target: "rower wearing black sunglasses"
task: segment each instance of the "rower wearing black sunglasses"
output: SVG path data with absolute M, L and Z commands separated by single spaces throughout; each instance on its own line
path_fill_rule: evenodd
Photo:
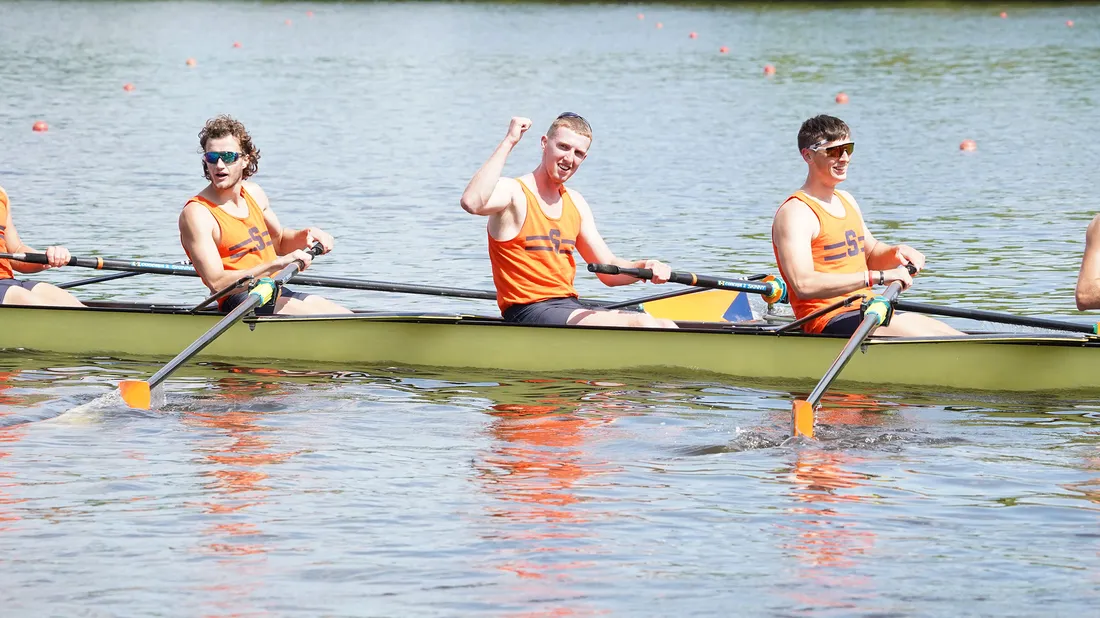
M 655 283 L 665 283 L 671 272 L 667 265 L 655 260 L 628 261 L 615 256 L 597 231 L 589 205 L 579 193 L 564 186 L 585 159 L 592 141 L 591 125 L 576 113 L 566 112 L 557 117 L 541 140 L 542 155 L 540 163 L 534 171 L 519 178 L 501 178 L 506 159 L 532 124 L 528 118 L 512 118 L 506 137 L 470 181 L 461 198 L 461 206 L 469 213 L 488 217 L 487 225 L 489 252 L 499 307 L 506 321 L 529 324 L 659 327 L 676 328 L 675 322 L 643 313 L 602 310 L 581 303 L 573 284 L 576 272 L 574 249 L 588 262 L 653 269 Z M 601 281 L 608 286 L 626 285 L 639 280 L 630 276 L 598 274 Z
M 925 265 L 925 255 L 905 244 L 892 246 L 875 238 L 864 224 L 859 206 L 850 194 L 836 187 L 845 180 L 855 146 L 848 126 L 838 118 L 822 114 L 803 122 L 798 135 L 798 148 L 808 167 L 808 175 L 804 185 L 781 205 L 774 218 L 772 232 L 773 247 L 781 274 L 788 287 L 790 302 L 797 318 L 817 314 L 803 325 L 804 332 L 843 335 L 851 335 L 862 321 L 858 303 L 833 306 L 855 293 L 868 298 L 874 295 L 871 287 L 900 281 L 906 289 L 913 283 L 907 267 L 911 265 L 919 272 Z M 923 315 L 912 313 L 896 313 L 888 326 L 877 328 L 874 334 L 888 336 L 942 336 L 963 334 L 948 325 Z
M 246 180 L 257 172 L 260 154 L 242 123 L 225 115 L 209 120 L 199 134 L 203 175 L 211 183 L 187 202 L 179 218 L 181 244 L 203 281 L 211 291 L 221 291 L 245 277 L 258 278 L 272 274 L 296 260 L 303 263 L 303 270 L 311 264 L 311 256 L 305 249 L 320 241 L 326 253 L 332 249 L 334 241 L 331 235 L 318 228 L 310 227 L 298 230 L 283 227 L 270 206 L 267 196 L 258 185 Z M 297 292 L 283 286 L 277 298 L 255 311 L 263 316 L 275 313 L 296 315 L 350 313 L 347 309 L 319 296 Z M 244 288 L 219 300 L 219 309 L 228 313 L 248 296 L 248 287 Z

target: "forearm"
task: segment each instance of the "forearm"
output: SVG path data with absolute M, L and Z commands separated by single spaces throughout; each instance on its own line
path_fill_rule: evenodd
M 10 263 L 14 271 L 24 274 L 33 274 L 46 270 L 50 267 L 45 264 L 40 264 L 24 262 L 12 260 Z M 41 253 L 40 251 L 20 241 L 19 247 L 9 247 L 7 252 L 14 253 Z
M 793 276 L 787 282 L 793 292 L 801 299 L 817 299 L 838 297 L 868 287 L 868 271 L 861 271 L 854 273 L 823 273 L 814 271 L 813 273 L 802 276 Z
M 615 275 L 599 274 L 597 275 L 601 282 L 608 286 L 613 287 L 628 285 L 641 281 L 640 279 L 627 275 Z M 613 257 L 605 263 L 624 268 L 646 268 L 646 260 L 641 260 L 631 261 L 616 257 Z
M 1083 276 L 1078 279 L 1075 291 L 1075 298 L 1077 309 L 1081 311 L 1100 308 L 1100 279 L 1093 277 L 1087 277 Z
M 285 227 L 281 229 L 279 237 L 275 247 L 278 255 L 285 255 L 299 249 L 304 250 L 308 234 L 308 229 L 297 230 Z
M 479 214 L 489 201 L 503 172 L 506 160 L 516 144 L 505 138 L 490 157 L 473 176 L 463 193 L 461 200 L 461 204 L 464 210 L 473 214 Z
M 263 264 L 247 270 L 223 270 L 217 274 L 202 277 L 203 281 L 211 291 L 219 291 L 224 289 L 242 279 L 248 277 L 258 279 L 271 274 L 280 269 L 281 265 L 278 261 Z
M 895 268 L 902 265 L 898 257 L 896 247 L 890 245 L 886 243 L 879 241 L 875 245 L 870 252 L 867 253 L 867 263 L 870 270 L 887 270 Z

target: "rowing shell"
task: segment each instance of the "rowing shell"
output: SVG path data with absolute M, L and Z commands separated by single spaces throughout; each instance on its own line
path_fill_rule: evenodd
M 762 324 L 715 324 L 683 322 L 680 330 L 510 325 L 497 318 L 457 315 L 365 312 L 347 316 L 305 317 L 281 316 L 250 318 L 234 326 L 201 353 L 199 358 L 247 361 L 277 367 L 280 361 L 337 364 L 347 368 L 362 366 L 426 366 L 542 372 L 593 372 L 643 369 L 657 373 L 707 372 L 761 380 L 816 381 L 834 359 L 846 339 L 792 332 L 778 335 Z M 844 383 L 997 391 L 1100 391 L 1100 339 L 1079 334 L 973 334 L 954 338 L 884 338 L 868 341 L 866 354 L 857 353 L 843 374 Z M 123 358 L 169 358 L 219 321 L 216 313 L 189 314 L 182 308 L 126 303 L 102 303 L 87 309 L 0 306 L 0 349 L 11 351 L 21 349 L 80 356 L 102 355 Z

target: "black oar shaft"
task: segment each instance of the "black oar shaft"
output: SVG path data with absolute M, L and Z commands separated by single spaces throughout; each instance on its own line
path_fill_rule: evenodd
M 297 285 L 346 289 L 441 296 L 490 300 L 496 300 L 497 296 L 494 291 L 465 289 L 437 286 L 420 285 L 328 277 L 318 277 L 307 275 L 297 275 L 289 283 Z
M 67 265 L 72 266 L 102 270 L 128 271 L 138 273 L 163 274 L 186 276 L 198 276 L 193 267 L 183 264 L 173 264 L 153 262 L 119 260 L 99 258 L 71 257 Z M 10 259 L 24 262 L 40 264 L 49 264 L 46 255 L 42 253 L 0 253 L 0 259 Z
M 1097 325 L 1080 324 L 1066 321 L 1024 316 L 1018 316 L 992 311 L 946 307 L 917 302 L 905 301 L 897 301 L 894 305 L 897 310 L 917 312 L 948 317 L 953 317 L 1055 330 L 1093 334 L 1097 334 Z
M 881 323 L 882 316 L 868 312 L 839 355 L 832 364 L 806 400 L 812 406 L 816 406 L 822 397 L 853 356 L 855 352 Z M 883 295 L 887 302 L 893 303 L 901 291 L 902 283 L 894 282 L 888 286 Z
M 669 282 L 698 287 L 721 289 L 760 294 L 764 296 L 773 295 L 777 291 L 774 282 L 760 282 L 741 279 L 724 279 L 711 276 L 680 272 L 672 272 L 668 278 Z M 595 273 L 611 275 L 624 275 L 646 280 L 650 280 L 654 277 L 652 270 L 644 268 L 626 268 L 608 264 L 588 264 L 588 270 Z

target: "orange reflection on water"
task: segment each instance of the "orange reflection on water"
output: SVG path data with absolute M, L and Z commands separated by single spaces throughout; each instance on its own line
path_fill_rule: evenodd
M 8 488 L 16 487 L 20 484 L 15 481 L 15 472 L 0 468 L 0 533 L 14 529 L 13 523 L 21 519 L 12 506 L 26 502 L 26 498 L 16 498 L 7 492 Z M 6 458 L 11 456 L 11 452 L 2 448 L 5 443 L 10 444 L 20 441 L 25 435 L 25 425 L 0 427 L 0 464 Z M 9 395 L 2 392 L 12 388 L 14 379 L 20 372 L 0 372 L 0 405 L 21 405 L 25 400 L 19 396 Z M 0 423 L 3 423 L 6 416 L 14 416 L 14 410 L 0 407 Z
M 225 412 L 190 412 L 184 418 L 184 423 L 194 426 L 216 429 L 223 438 L 197 449 L 205 461 L 220 467 L 201 473 L 210 480 L 203 487 L 210 492 L 211 500 L 199 504 L 208 515 L 239 517 L 246 509 L 265 503 L 265 495 L 271 488 L 263 482 L 269 479 L 265 467 L 285 462 L 298 452 L 272 452 L 272 442 L 264 437 L 274 429 L 259 424 L 264 415 L 260 412 L 234 410 Z M 269 551 L 262 543 L 246 543 L 247 538 L 259 536 L 261 532 L 254 523 L 232 520 L 213 524 L 202 531 L 204 535 L 213 538 L 203 546 L 203 551 L 224 556 L 257 555 Z M 277 384 L 258 382 L 229 376 L 218 381 L 219 398 L 247 401 L 259 395 L 277 393 L 282 388 Z
M 488 413 L 494 418 L 487 432 L 494 439 L 491 448 L 481 456 L 480 476 L 485 491 L 498 499 L 490 511 L 491 538 L 506 544 L 496 568 L 516 575 L 516 582 L 505 593 L 526 599 L 575 598 L 569 585 L 580 580 L 583 572 L 597 565 L 590 558 L 602 553 L 588 525 L 596 517 L 607 516 L 584 507 L 587 500 L 576 492 L 579 485 L 591 483 L 592 477 L 609 471 L 609 463 L 594 457 L 589 444 L 593 431 L 615 419 L 601 411 L 614 397 L 602 400 L 587 389 L 578 389 L 575 383 L 562 383 L 561 391 L 539 387 L 519 391 L 518 402 L 493 404 Z M 518 617 L 595 615 L 600 612 L 574 607 L 557 607 L 540 602 L 540 610 L 510 614 Z
M 845 510 L 845 506 L 866 501 L 868 494 L 860 489 L 872 479 L 870 475 L 850 470 L 866 460 L 838 450 L 812 450 L 804 448 L 797 451 L 795 463 L 780 475 L 780 479 L 791 485 L 790 494 L 796 504 L 787 510 L 792 519 L 779 527 L 793 534 L 779 544 L 807 568 L 797 575 L 807 583 L 808 594 L 796 586 L 790 593 L 800 605 L 816 608 L 854 608 L 853 600 L 858 598 L 861 605 L 875 596 L 872 578 L 850 572 L 859 566 L 862 558 L 873 550 L 877 536 L 871 529 L 861 524 L 854 513 Z M 858 431 L 858 427 L 878 426 L 885 421 L 881 404 L 864 395 L 831 395 L 825 400 L 828 406 L 819 411 L 818 421 L 821 425 L 854 427 L 845 431 Z

